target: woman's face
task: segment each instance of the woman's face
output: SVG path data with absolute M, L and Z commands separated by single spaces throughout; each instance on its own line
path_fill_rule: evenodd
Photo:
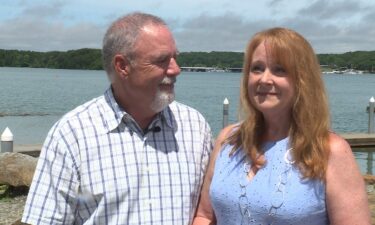
M 291 79 L 284 68 L 273 60 L 268 47 L 264 41 L 254 51 L 251 62 L 248 83 L 248 92 L 249 98 L 254 107 L 265 115 L 275 116 L 290 115 L 293 103 L 295 91 Z

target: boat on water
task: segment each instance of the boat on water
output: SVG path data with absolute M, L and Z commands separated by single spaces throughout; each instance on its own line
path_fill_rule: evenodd
M 344 70 L 343 73 L 348 74 L 363 74 L 363 71 L 359 70 L 351 69 L 346 69 L 348 70 Z
M 344 70 L 340 70 L 324 71 L 321 73 L 325 74 L 363 74 L 364 72 L 364 71 L 353 69 L 346 69 Z
M 331 71 L 324 71 L 321 73 L 326 74 L 343 74 L 343 72 L 338 70 L 333 70 Z
M 219 68 L 215 68 L 208 70 L 208 72 L 228 72 L 228 70 Z

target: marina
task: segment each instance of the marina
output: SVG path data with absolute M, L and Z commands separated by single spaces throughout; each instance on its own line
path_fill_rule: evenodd
M 0 72 L 0 96 L 6 96 L 0 103 L 0 133 L 8 126 L 14 136 L 14 150 L 19 148 L 26 149 L 31 146 L 31 150 L 39 150 L 49 130 L 56 121 L 60 119 L 63 115 L 77 106 L 102 94 L 109 85 L 104 71 L 98 70 L 72 70 L 50 69 L 20 68 L 13 68 L 1 67 Z M 339 134 L 346 135 L 348 142 L 352 144 L 354 152 L 361 168 L 362 174 L 374 169 L 368 169 L 368 152 L 372 151 L 372 147 L 363 148 L 357 144 L 364 141 L 370 147 L 371 139 L 367 139 L 369 115 L 365 110 L 369 105 L 369 99 L 375 95 L 375 76 L 368 74 L 357 75 L 353 74 L 331 74 L 323 76 L 328 95 L 331 112 L 331 118 L 332 130 Z M 210 125 L 215 138 L 223 126 L 223 102 L 226 97 L 228 102 L 226 123 L 238 123 L 239 87 L 242 73 L 224 72 L 182 72 L 177 78 L 177 83 L 175 84 L 176 100 L 191 106 L 201 112 Z M 346 134 L 362 134 L 352 136 Z

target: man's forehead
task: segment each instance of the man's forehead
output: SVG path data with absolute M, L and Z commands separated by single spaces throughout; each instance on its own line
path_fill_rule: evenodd
M 151 24 L 147 24 L 141 28 L 141 33 L 152 35 L 156 35 L 156 33 L 163 29 L 169 31 L 169 30 L 166 26 L 162 25 L 155 24 L 149 23 Z
M 172 52 L 168 50 L 165 50 L 161 49 L 161 50 L 153 52 L 150 52 L 150 57 L 155 58 L 173 57 L 177 55 L 177 50 Z

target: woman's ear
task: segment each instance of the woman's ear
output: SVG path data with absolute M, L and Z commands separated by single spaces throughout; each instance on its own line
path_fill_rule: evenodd
M 125 79 L 128 77 L 130 70 L 130 62 L 124 55 L 118 54 L 116 55 L 115 55 L 113 59 L 114 69 L 116 73 L 116 75 L 120 77 L 121 79 Z

